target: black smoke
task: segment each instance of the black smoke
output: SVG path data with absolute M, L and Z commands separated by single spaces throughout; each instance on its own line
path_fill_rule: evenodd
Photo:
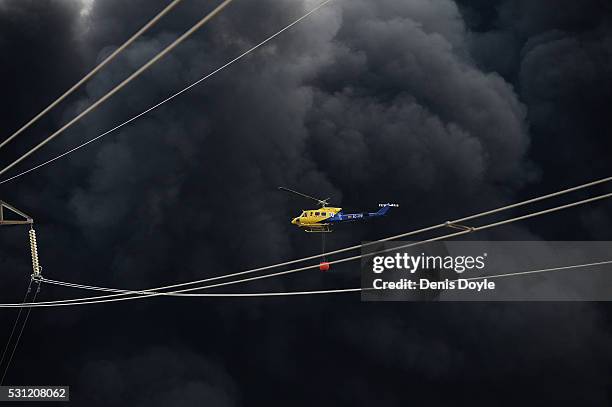
M 331 248 L 397 233 L 609 175 L 612 49 L 610 8 L 603 2 L 410 0 L 338 0 L 247 58 L 142 119 L 67 158 L 0 188 L 1 196 L 36 218 L 44 273 L 50 278 L 96 285 L 138 288 L 213 276 L 317 253 L 321 241 L 294 229 L 288 220 L 310 204 L 275 190 L 280 184 L 326 198 L 347 209 L 367 210 L 384 201 L 402 204 L 389 219 L 339 230 L 328 242 Z M 542 404 L 604 405 L 610 402 L 609 377 L 612 358 L 607 307 L 599 304 L 360 304 L 356 296 L 261 300 L 160 299 L 76 308 L 34 310 L 8 380 L 17 384 L 70 384 L 75 405 L 403 405 L 408 403 L 489 405 Z M 52 100 L 164 6 L 165 1 L 95 1 L 87 14 L 77 2 L 0 0 L 0 32 L 3 132 L 9 134 Z M 99 134 L 195 80 L 281 28 L 317 3 L 310 1 L 237 1 L 178 49 L 27 163 L 34 163 Z M 5 164 L 97 98 L 198 20 L 216 2 L 187 0 L 52 115 L 0 153 Z M 494 232 L 482 238 L 608 239 L 611 222 L 608 205 L 600 204 Z M 1 294 L 6 301 L 19 301 L 29 272 L 25 230 L 14 228 L 0 231 Z M 293 290 L 359 285 L 358 268 L 348 265 L 327 274 L 308 272 L 234 288 L 254 291 Z M 81 293 L 44 286 L 41 299 L 73 297 Z M 2 312 L 2 326 L 10 329 L 12 313 Z

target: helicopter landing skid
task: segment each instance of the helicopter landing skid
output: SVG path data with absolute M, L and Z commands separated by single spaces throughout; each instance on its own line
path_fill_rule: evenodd
M 325 227 L 309 228 L 308 228 L 304 230 L 308 233 L 330 233 L 334 231 L 328 226 L 323 226 Z

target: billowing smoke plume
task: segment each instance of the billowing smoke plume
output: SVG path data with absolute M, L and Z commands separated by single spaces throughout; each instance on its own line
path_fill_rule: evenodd
M 371 209 L 381 202 L 400 202 L 401 208 L 383 221 L 335 232 L 329 244 L 337 247 L 422 226 L 609 174 L 611 70 L 610 10 L 601 2 L 486 0 L 337 0 L 276 40 L 162 108 L 64 160 L 1 188 L 2 196 L 37 218 L 44 273 L 61 280 L 134 288 L 222 274 L 318 252 L 320 242 L 294 229 L 287 220 L 311 204 L 277 192 L 278 184 L 292 187 L 350 209 Z M 556 305 L 358 304 L 358 297 L 319 297 L 267 301 L 158 300 L 78 309 L 35 311 L 12 371 L 12 382 L 73 384 L 80 403 L 107 405 L 166 404 L 180 392 L 186 406 L 196 400 L 214 405 L 256 404 L 267 405 L 398 405 L 408 401 L 447 405 L 469 400 L 478 404 L 523 403 L 522 387 L 539 400 L 601 404 L 610 398 L 605 380 L 610 365 L 609 326 L 597 305 Z M 0 115 L 6 133 L 16 129 L 128 37 L 167 2 L 96 0 L 85 13 L 78 2 L 0 0 L 0 45 L 3 94 Z M 139 112 L 233 58 L 317 4 L 310 0 L 235 1 L 225 12 L 152 69 L 36 157 L 42 159 L 92 137 Z M 3 163 L 80 111 L 184 31 L 214 5 L 214 1 L 188 0 L 64 105 L 0 156 Z M 611 220 L 605 205 L 548 222 L 499 231 L 495 238 L 606 238 Z M 28 271 L 25 231 L 0 231 L 1 298 L 18 299 Z M 344 267 L 325 275 L 310 273 L 234 288 L 254 290 L 295 289 L 359 285 L 357 267 Z M 44 287 L 44 299 L 72 296 L 79 293 Z M 36 373 L 25 368 L 36 360 Z

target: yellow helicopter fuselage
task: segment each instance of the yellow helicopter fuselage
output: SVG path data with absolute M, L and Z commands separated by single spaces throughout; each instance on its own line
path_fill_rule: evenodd
M 308 229 L 313 229 L 324 228 L 330 224 L 332 220 L 343 208 L 329 207 L 322 207 L 315 209 L 303 210 L 300 216 L 293 219 L 291 223 L 300 227 Z

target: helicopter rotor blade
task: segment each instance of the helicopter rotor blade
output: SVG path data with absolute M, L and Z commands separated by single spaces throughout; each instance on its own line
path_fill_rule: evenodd
M 309 199 L 313 200 L 317 202 L 321 205 L 323 206 L 327 205 L 330 198 L 323 200 L 310 196 L 294 190 L 288 188 L 282 187 L 278 187 L 278 189 L 284 191 L 292 193 L 303 197 Z

